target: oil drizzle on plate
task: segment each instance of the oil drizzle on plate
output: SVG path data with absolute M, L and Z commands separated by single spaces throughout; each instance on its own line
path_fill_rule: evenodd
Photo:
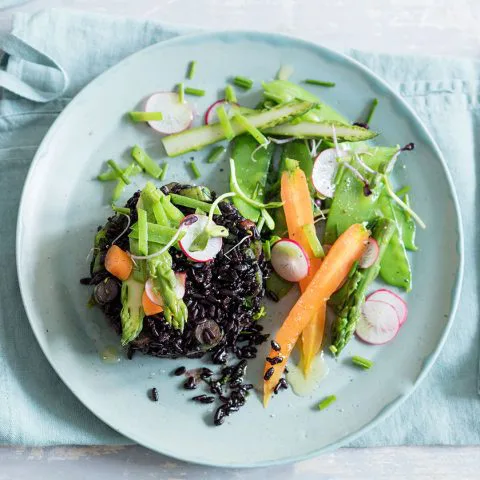
M 289 371 L 286 376 L 287 380 L 295 394 L 302 397 L 310 394 L 317 388 L 324 378 L 328 375 L 329 369 L 322 353 L 316 357 L 312 364 L 311 371 L 307 378 L 304 375 L 303 371 L 300 366 L 292 363 L 287 366 Z
M 120 362 L 121 359 L 119 353 L 118 348 L 115 346 L 110 345 L 106 347 L 102 350 L 100 355 L 103 362 L 107 363 L 112 364 Z

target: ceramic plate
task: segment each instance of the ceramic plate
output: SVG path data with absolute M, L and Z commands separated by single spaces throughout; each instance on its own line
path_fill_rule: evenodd
M 188 36 L 160 43 L 129 57 L 91 83 L 65 109 L 46 136 L 35 157 L 26 182 L 18 222 L 17 255 L 20 286 L 30 322 L 43 351 L 64 382 L 93 413 L 119 432 L 144 446 L 179 459 L 211 465 L 236 466 L 260 466 L 302 459 L 341 446 L 385 417 L 409 395 L 432 364 L 444 340 L 456 305 L 461 271 L 461 233 L 453 187 L 438 148 L 414 112 L 377 77 L 356 62 L 317 45 L 278 35 L 240 32 L 223 32 Z M 336 81 L 336 88 L 312 87 L 312 91 L 353 121 L 373 97 L 380 99 L 373 125 L 382 132 L 375 142 L 382 145 L 416 143 L 415 151 L 402 157 L 396 169 L 395 183 L 412 185 L 412 202 L 429 228 L 418 233 L 419 252 L 412 256 L 415 287 L 408 296 L 409 320 L 392 343 L 382 347 L 370 347 L 353 340 L 339 361 L 327 358 L 330 373 L 313 394 L 299 398 L 289 390 L 274 398 L 266 411 L 254 394 L 240 412 L 229 417 L 222 427 L 212 427 L 210 421 L 213 408 L 191 402 L 192 393 L 181 389 L 181 380 L 168 374 L 182 363 L 189 367 L 204 364 L 200 361 L 162 360 L 137 355 L 131 362 L 123 358 L 119 363 L 105 363 L 100 356 L 106 346 L 119 343 L 97 309 L 86 308 L 90 290 L 80 285 L 78 280 L 89 273 L 86 259 L 97 226 L 108 217 L 112 186 L 93 180 L 110 157 L 126 165 L 132 145 L 143 145 L 153 158 L 170 163 L 166 181 L 192 181 L 185 163 L 193 156 L 203 173 L 200 181 L 221 193 L 227 189 L 228 168 L 225 162 L 213 165 L 204 162 L 209 150 L 167 160 L 157 133 L 144 126 L 131 125 L 124 113 L 139 108 L 141 99 L 155 91 L 170 90 L 185 77 L 187 63 L 194 58 L 199 63 L 192 85 L 208 92 L 203 98 L 192 97 L 199 113 L 222 95 L 225 84 L 232 75 L 244 75 L 254 79 L 257 88 L 262 80 L 272 79 L 282 64 L 294 66 L 293 81 L 310 77 Z M 277 305 L 269 304 L 269 315 L 265 322 L 267 331 L 282 320 L 295 299 L 296 292 Z M 375 367 L 366 374 L 350 367 L 347 360 L 352 353 L 374 359 Z M 249 380 L 259 384 L 261 364 L 267 350 L 265 345 L 250 369 Z M 314 408 L 320 398 L 333 393 L 339 398 L 334 406 L 321 412 Z M 260 98 L 259 93 L 239 93 L 239 102 L 253 107 Z M 160 402 L 151 402 L 145 393 L 153 386 L 158 386 Z M 143 185 L 144 179 L 137 177 L 124 198 Z

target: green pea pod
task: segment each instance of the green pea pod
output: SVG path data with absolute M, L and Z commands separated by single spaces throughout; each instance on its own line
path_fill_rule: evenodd
M 402 209 L 395 203 L 394 205 L 394 209 L 396 217 L 401 227 L 402 235 L 403 242 L 407 250 L 415 251 L 419 250 L 415 243 L 416 227 L 416 223 L 409 214 Z M 410 205 L 409 197 L 407 193 L 404 197 L 405 202 L 409 207 Z
M 252 197 L 256 193 L 256 201 L 264 202 L 265 187 L 270 166 L 274 150 L 274 145 L 270 144 L 265 148 L 259 148 L 258 142 L 249 134 L 245 134 L 237 137 L 233 143 L 232 154 L 236 169 L 238 182 L 241 189 L 247 196 Z M 233 202 L 243 217 L 256 222 L 260 219 L 260 211 L 237 196 L 233 198 Z
M 378 206 L 383 216 L 395 222 L 395 231 L 385 251 L 381 262 L 380 275 L 384 281 L 391 285 L 403 288 L 407 291 L 411 291 L 412 276 L 411 269 L 404 243 L 402 234 L 401 223 L 397 220 L 397 216 L 390 197 L 383 193 L 378 200 Z
M 286 295 L 287 295 L 293 286 L 293 283 L 289 282 L 281 277 L 274 271 L 271 275 L 266 281 L 266 290 L 271 298 L 275 301 L 278 301 Z
M 299 166 L 304 172 L 308 181 L 309 189 L 312 194 L 315 191 L 313 187 L 311 179 L 313 167 L 313 161 L 309 149 L 304 140 L 297 140 L 285 144 L 283 148 L 279 172 L 279 178 L 284 170 L 286 169 L 285 164 L 286 157 L 298 161 Z
M 379 196 L 384 186 L 379 181 L 372 194 L 373 195 L 365 196 L 363 183 L 356 178 L 352 172 L 345 170 L 337 184 L 336 191 L 330 209 L 326 226 L 323 244 L 333 244 L 337 237 L 353 224 L 372 220 L 376 215 L 376 207 Z M 379 169 L 380 165 L 387 163 L 397 151 L 397 148 L 383 147 L 376 147 L 369 150 L 369 155 L 363 155 L 363 161 L 371 168 L 375 170 Z

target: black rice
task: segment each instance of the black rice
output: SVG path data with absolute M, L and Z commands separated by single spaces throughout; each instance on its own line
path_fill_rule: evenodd
M 274 372 L 274 367 L 270 367 L 265 373 L 264 376 L 264 380 L 267 381 L 271 378 Z
M 274 340 L 271 341 L 271 346 L 273 350 L 278 351 L 278 352 L 281 351 L 281 348 L 279 344 Z
M 188 309 L 188 319 L 183 333 L 175 329 L 164 320 L 163 314 L 147 317 L 141 334 L 130 346 L 144 354 L 160 357 L 178 358 L 183 357 L 198 358 L 210 351 L 214 364 L 225 364 L 229 352 L 235 351 L 238 357 L 247 359 L 254 358 L 257 352 L 255 346 L 265 341 L 266 337 L 255 330 L 256 324 L 252 317 L 259 311 L 261 301 L 265 293 L 265 281 L 269 274 L 269 267 L 263 257 L 259 242 L 254 240 L 256 227 L 242 217 L 232 204 L 223 201 L 219 206 L 223 215 L 214 215 L 215 222 L 229 229 L 230 235 L 224 240 L 222 250 L 212 261 L 205 263 L 192 263 L 182 252 L 172 248 L 173 270 L 186 273 L 186 292 L 184 301 Z M 127 219 L 125 215 L 116 215 L 109 218 L 104 228 L 106 237 L 100 241 L 98 255 L 101 263 L 113 240 L 121 248 L 129 250 L 128 230 L 119 237 L 126 226 Z M 117 332 L 121 333 L 120 311 L 122 307 L 118 293 L 113 300 L 100 305 Z M 114 278 L 103 268 L 91 274 L 90 284 L 97 285 L 103 281 L 112 282 Z M 137 220 L 135 206 L 139 195 L 138 191 L 125 205 L 131 210 L 130 219 L 132 225 Z M 243 330 L 252 330 L 248 344 L 239 349 L 234 348 Z M 176 192 L 188 186 L 170 183 L 163 191 Z M 209 326 L 201 329 L 202 334 L 197 336 L 197 328 L 207 321 Z M 185 215 L 195 213 L 189 208 L 179 207 Z M 243 334 L 239 341 L 246 340 Z
M 175 368 L 174 372 L 173 372 L 175 376 L 179 376 L 183 375 L 186 371 L 186 367 L 182 366 L 181 366 L 176 369 Z
M 183 383 L 185 389 L 194 390 L 204 381 L 212 395 L 198 395 L 192 400 L 207 404 L 213 403 L 216 397 L 225 402 L 215 411 L 214 425 L 222 425 L 225 417 L 238 410 L 245 402 L 252 384 L 243 384 L 248 360 L 257 356 L 257 346 L 266 341 L 268 335 L 262 333 L 263 327 L 254 320 L 255 314 L 259 312 L 265 292 L 265 281 L 270 273 L 270 267 L 264 258 L 258 232 L 254 223 L 244 219 L 231 203 L 223 202 L 218 205 L 223 215 L 214 215 L 214 222 L 229 229 L 229 236 L 223 240 L 222 250 L 213 260 L 205 263 L 191 262 L 181 251 L 171 248 L 173 271 L 186 273 L 186 280 L 184 301 L 188 310 L 188 320 L 182 333 L 165 321 L 163 314 L 145 317 L 141 334 L 128 346 L 127 355 L 130 360 L 136 351 L 158 357 L 181 358 L 200 358 L 208 353 L 214 364 L 225 365 L 231 352 L 241 360 L 236 366 L 224 366 L 219 377 L 213 378 L 214 372 L 208 368 L 198 369 L 194 375 L 183 366 L 176 368 L 172 373 L 176 376 L 189 375 Z M 126 215 L 113 215 L 98 231 L 104 234 L 96 247 L 90 270 L 90 277 L 81 280 L 82 284 L 93 285 L 96 290 L 97 304 L 103 311 L 117 333 L 121 334 L 120 312 L 122 307 L 119 293 L 121 284 L 104 268 L 104 261 L 107 250 L 114 243 L 124 250 L 129 250 L 128 219 Z M 136 206 L 140 192 L 136 192 L 127 202 L 125 206 L 130 209 L 130 225 L 137 221 Z M 175 193 L 190 186 L 173 183 L 160 188 L 165 194 Z M 158 401 L 158 392 L 154 387 L 151 391 L 151 400 Z M 179 207 L 185 215 L 196 213 L 191 208 Z

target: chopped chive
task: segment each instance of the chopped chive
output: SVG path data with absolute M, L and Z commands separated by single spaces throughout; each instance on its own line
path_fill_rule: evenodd
M 320 402 L 319 401 L 318 408 L 319 410 L 323 410 L 325 409 L 337 400 L 335 395 L 331 395 L 326 397 Z
M 140 147 L 136 145 L 132 148 L 131 155 L 134 160 L 150 175 L 154 178 L 158 179 L 162 173 L 161 167 L 151 159 L 145 151 Z
M 217 108 L 217 115 L 224 134 L 227 139 L 228 140 L 232 140 L 235 135 L 231 125 L 227 114 L 223 105 L 221 105 L 221 106 Z
M 121 196 L 127 185 L 121 178 L 119 178 L 117 184 L 113 190 L 112 199 L 112 201 L 116 202 Z M 131 175 L 137 165 L 133 162 L 125 169 L 124 174 L 127 178 Z
M 232 86 L 231 85 L 227 85 L 225 89 L 225 99 L 228 101 L 226 102 L 235 103 L 237 102 L 237 98 L 234 90 Z
M 117 176 L 127 185 L 131 184 L 129 179 L 120 168 L 117 163 L 113 160 L 108 160 L 107 163 L 112 169 L 112 170 L 116 172 Z
M 100 181 L 109 181 L 118 180 L 119 177 L 116 171 L 110 168 L 110 169 L 98 175 L 97 178 Z M 142 170 L 140 166 L 133 162 L 130 166 L 123 170 L 123 174 L 129 177 L 136 175 L 142 172 Z M 127 169 L 132 166 L 130 173 L 127 174 Z
M 396 192 L 396 194 L 398 197 L 402 197 L 403 196 L 409 192 L 410 192 L 411 188 L 412 187 L 408 186 L 409 185 L 403 187 Z
M 141 208 L 137 208 L 138 222 L 138 248 L 140 253 L 144 255 L 148 255 L 148 233 L 147 216 L 147 212 Z
M 168 170 L 169 165 L 168 163 L 164 163 L 162 168 L 162 172 L 159 177 L 159 180 L 163 181 L 165 177 Z
M 201 174 L 198 168 L 198 167 L 194 161 L 191 161 L 189 164 L 191 170 L 193 174 L 195 179 L 199 179 L 201 176 Z
M 234 77 L 233 82 L 234 84 L 240 87 L 248 90 L 248 89 L 252 88 L 253 84 L 252 80 L 246 77 L 239 76 L 235 76 L 237 77 Z
M 226 147 L 218 146 L 213 149 L 207 159 L 207 163 L 214 163 L 218 161 L 221 156 L 223 156 L 226 151 Z
M 131 120 L 136 123 L 142 122 L 153 121 L 159 121 L 163 119 L 163 116 L 161 112 L 148 112 L 134 111 L 130 111 L 129 114 Z
M 113 204 L 112 205 L 112 210 L 118 213 L 129 215 L 130 213 L 130 209 L 126 207 L 119 207 Z
M 235 113 L 233 117 L 251 136 L 255 138 L 255 139 L 260 145 L 264 145 L 266 146 L 269 142 L 267 138 L 261 133 L 259 129 L 254 126 L 248 119 L 239 113 Z
M 161 202 L 159 201 L 152 205 L 152 207 L 153 213 L 157 224 L 163 226 L 170 226 L 170 223 Z
M 191 87 L 185 87 L 185 94 L 187 94 L 197 96 L 204 96 L 206 92 L 202 89 L 199 89 Z
M 328 87 L 335 87 L 335 82 L 324 81 L 313 79 L 307 79 L 303 82 L 305 83 L 313 85 Z
M 192 79 L 194 77 L 196 69 L 196 66 L 197 62 L 195 61 L 191 61 L 189 64 L 187 73 L 187 77 L 188 79 Z
M 171 202 L 170 196 L 161 197 L 161 202 L 166 214 L 173 226 L 178 227 L 180 223 L 184 218 L 184 214 L 175 206 Z
M 378 104 L 378 99 L 376 98 L 375 97 L 372 101 L 370 109 L 365 121 L 366 125 L 370 124 L 371 120 L 376 109 Z
M 166 245 L 175 235 L 178 229 L 167 226 L 160 225 L 153 223 L 148 222 L 146 228 L 147 228 L 148 242 L 162 245 Z M 137 222 L 132 227 L 131 231 L 129 234 L 129 238 L 135 240 L 139 240 L 139 227 Z
M 352 356 L 352 363 L 365 369 L 369 369 L 373 366 L 373 362 L 372 361 L 360 356 Z
M 184 103 L 185 99 L 184 98 L 185 91 L 183 82 L 182 82 L 178 84 L 177 88 L 179 99 L 179 103 Z
M 171 202 L 175 205 L 182 206 L 193 209 L 201 209 L 204 213 L 209 213 L 211 207 L 211 203 L 206 202 L 189 197 L 182 195 L 170 193 Z M 220 208 L 216 207 L 213 214 L 220 215 L 221 213 Z

